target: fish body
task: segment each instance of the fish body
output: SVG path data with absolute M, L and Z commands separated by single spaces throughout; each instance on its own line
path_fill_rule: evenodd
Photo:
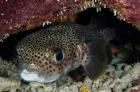
M 20 41 L 17 46 L 18 66 L 18 72 L 21 78 L 26 81 L 47 82 L 52 82 L 56 80 L 61 76 L 77 68 L 81 65 L 83 66 L 85 71 L 90 78 L 94 78 L 97 75 L 102 71 L 109 60 L 108 48 L 107 44 L 109 40 L 108 39 L 106 40 L 107 35 L 105 35 L 107 31 L 109 29 L 106 29 L 106 31 L 102 30 L 100 30 L 94 25 L 92 25 L 92 27 L 80 25 L 78 24 L 67 23 L 65 24 L 61 24 L 47 28 L 40 29 L 40 30 L 33 33 L 27 36 Z M 110 39 L 112 39 L 111 36 Z

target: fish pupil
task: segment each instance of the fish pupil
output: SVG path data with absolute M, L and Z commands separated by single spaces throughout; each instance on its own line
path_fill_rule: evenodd
M 56 54 L 56 58 L 57 62 L 60 62 L 63 58 L 63 53 L 60 49 Z

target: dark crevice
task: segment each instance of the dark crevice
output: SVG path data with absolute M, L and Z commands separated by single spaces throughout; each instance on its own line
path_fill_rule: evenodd
M 118 35 L 118 41 L 116 45 L 123 45 L 128 43 L 132 43 L 134 45 L 140 45 L 140 31 L 139 31 L 134 27 L 132 25 L 118 19 L 114 15 L 109 9 L 102 9 L 102 11 L 100 12 L 96 12 L 96 9 L 92 8 L 88 9 L 84 11 L 77 14 L 78 16 L 77 21 L 76 19 L 76 23 L 84 25 L 89 25 L 89 23 L 97 23 L 101 24 L 98 26 L 102 28 L 107 27 L 114 28 L 116 31 L 116 35 Z M 14 34 L 9 37 L 5 40 L 4 41 L 3 43 L 0 43 L 0 56 L 4 59 L 13 60 L 11 59 L 16 58 L 16 50 L 15 52 L 16 45 L 22 38 L 43 27 L 39 27 L 35 29 L 34 29 L 31 31 L 23 31 L 16 34 Z M 135 51 L 131 54 L 134 54 L 135 52 L 138 53 L 137 51 L 133 50 Z M 48 27 L 47 25 L 46 27 Z M 134 56 L 133 58 L 135 58 Z

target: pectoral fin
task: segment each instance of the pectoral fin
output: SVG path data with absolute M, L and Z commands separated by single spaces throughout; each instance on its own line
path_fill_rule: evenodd
M 85 62 L 82 63 L 83 66 L 85 71 L 90 78 L 93 79 L 97 78 L 97 76 L 98 76 L 102 73 L 105 68 L 107 64 L 110 60 L 111 59 L 111 55 L 110 50 L 105 41 L 105 40 L 99 38 L 95 38 L 92 42 L 88 42 L 87 44 L 88 50 L 87 58 L 86 58 Z

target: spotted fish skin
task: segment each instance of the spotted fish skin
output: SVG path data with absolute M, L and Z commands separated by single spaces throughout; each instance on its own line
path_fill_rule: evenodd
M 19 74 L 22 79 L 26 81 L 47 82 L 52 82 L 58 79 L 61 75 L 65 74 L 81 65 L 85 68 L 85 70 L 89 76 L 96 76 L 94 75 L 89 73 L 90 69 L 94 70 L 95 65 L 94 62 L 99 64 L 103 67 L 108 62 L 108 58 L 106 49 L 106 45 L 107 41 L 105 41 L 104 31 L 103 30 L 99 31 L 96 27 L 97 26 L 92 26 L 91 28 L 87 27 L 77 24 L 73 24 L 65 23 L 67 24 L 62 24 L 43 29 L 40 30 L 29 35 L 20 41 L 18 45 L 17 45 L 18 65 L 19 63 L 18 68 Z M 63 57 L 59 60 L 57 60 L 57 54 L 60 50 L 61 52 L 61 57 Z M 98 48 L 101 51 L 94 50 L 94 49 Z M 93 53 L 89 51 L 93 48 Z M 93 64 L 94 68 L 93 66 L 88 64 Z M 92 44 L 91 46 L 88 44 Z M 96 46 L 99 45 L 101 46 Z

